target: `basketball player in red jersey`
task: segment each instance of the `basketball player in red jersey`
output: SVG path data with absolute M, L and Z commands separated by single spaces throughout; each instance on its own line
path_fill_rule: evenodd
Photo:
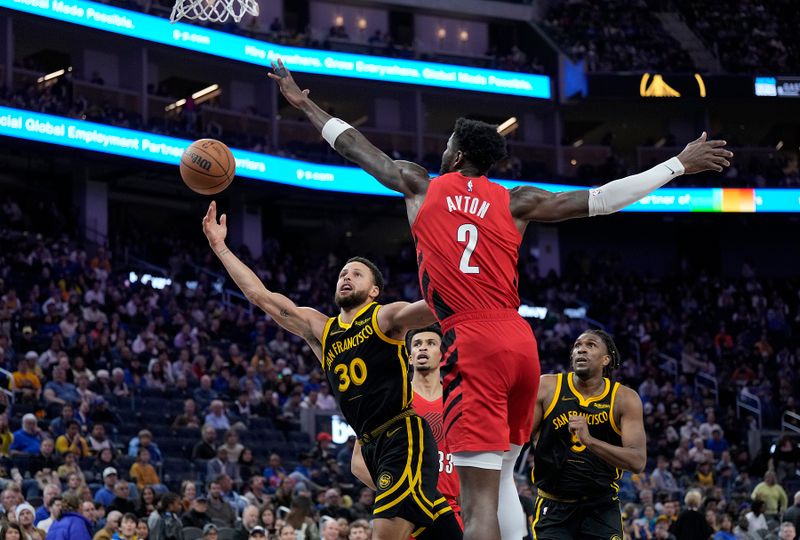
M 522 446 L 530 439 L 540 371 L 535 340 L 529 325 L 518 315 L 517 271 L 518 249 L 528 222 L 550 222 L 613 213 L 637 201 L 678 176 L 710 170 L 721 172 L 733 154 L 724 148 L 725 141 L 706 141 L 706 134 L 688 144 L 680 154 L 644 172 L 607 183 L 596 189 L 554 193 L 526 185 L 508 190 L 485 177 L 492 165 L 506 155 L 505 141 L 491 124 L 460 118 L 443 154 L 440 176 L 432 179 L 424 168 L 408 161 L 392 160 L 347 123 L 324 112 L 309 97 L 309 91 L 300 89 L 280 60 L 270 75 L 291 105 L 304 112 L 326 141 L 341 155 L 362 168 L 387 187 L 403 194 L 416 246 L 423 295 L 443 327 L 443 363 L 444 433 L 459 473 L 465 540 L 518 540 L 526 535 L 525 520 L 513 480 L 513 467 Z
M 406 340 L 410 363 L 414 369 L 412 383 L 414 394 L 413 406 L 417 414 L 427 420 L 433 432 L 438 446 L 439 460 L 439 473 L 438 488 L 447 501 L 461 523 L 458 502 L 460 488 L 458 475 L 452 460 L 452 455 L 444 439 L 442 386 L 440 372 L 440 363 L 442 356 L 442 334 L 439 324 L 409 331 Z

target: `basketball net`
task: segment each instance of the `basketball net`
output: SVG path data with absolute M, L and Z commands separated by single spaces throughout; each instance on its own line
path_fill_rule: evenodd
M 170 15 L 170 19 L 173 23 L 181 19 L 192 19 L 219 23 L 224 22 L 231 18 L 237 23 L 247 14 L 258 17 L 259 7 L 257 0 L 177 0 Z

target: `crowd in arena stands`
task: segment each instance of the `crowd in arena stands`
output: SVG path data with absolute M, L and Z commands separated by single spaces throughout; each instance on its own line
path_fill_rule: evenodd
M 796 3 L 791 0 L 773 0 L 765 2 L 754 2 L 746 0 L 691 0 L 677 3 L 681 13 L 697 35 L 704 39 L 715 55 L 719 58 L 726 70 L 736 73 L 753 74 L 785 75 L 797 73 L 800 68 L 800 46 L 796 33 L 800 20 Z
M 182 239 L 114 230 L 115 246 L 140 244 L 142 257 L 167 268 L 173 283 L 162 290 L 131 282 L 117 250 L 90 245 L 67 233 L 70 211 L 62 210 L 49 220 L 33 219 L 43 202 L 5 194 L 0 204 L 0 360 L 8 393 L 0 393 L 0 519 L 4 533 L 19 528 L 26 538 L 50 539 L 121 538 L 182 538 L 183 531 L 211 539 L 223 529 L 234 529 L 237 538 L 369 539 L 372 494 L 349 473 L 353 439 L 336 447 L 329 433 L 305 434 L 297 424 L 304 409 L 335 410 L 335 402 L 309 348 L 245 306 L 225 304 L 205 273 L 187 263 L 220 271 L 203 238 Z M 625 524 L 631 538 L 758 538 L 762 529 L 789 540 L 800 511 L 800 449 L 797 438 L 768 439 L 751 448 L 748 437 L 754 418 L 737 418 L 735 399 L 744 388 L 762 399 L 764 428 L 775 428 L 784 409 L 796 411 L 800 390 L 800 300 L 797 281 L 762 279 L 747 265 L 735 279 L 711 275 L 686 263 L 665 278 L 648 278 L 630 272 L 614 257 L 569 260 L 562 277 L 535 278 L 535 260 L 523 260 L 521 294 L 530 303 L 547 306 L 549 317 L 535 323 L 544 373 L 565 370 L 571 343 L 589 323 L 563 315 L 565 308 L 586 305 L 590 316 L 613 332 L 625 360 L 615 377 L 638 391 L 644 404 L 649 462 L 644 474 L 626 474 L 619 483 Z M 330 291 L 343 259 L 333 254 L 314 255 L 269 239 L 265 255 L 256 261 L 243 250 L 240 255 L 270 287 L 286 292 L 299 303 L 333 313 Z M 412 248 L 380 261 L 387 275 L 386 298 L 418 298 Z M 517 479 L 523 504 L 530 511 L 534 494 L 527 473 Z M 721 382 L 715 395 L 703 382 L 711 377 Z
M 649 3 L 642 0 L 571 0 L 552 2 L 543 22 L 544 27 L 569 56 L 585 60 L 587 70 L 594 72 L 648 70 L 677 71 L 689 71 L 693 69 L 691 58 L 675 39 L 665 31 Z

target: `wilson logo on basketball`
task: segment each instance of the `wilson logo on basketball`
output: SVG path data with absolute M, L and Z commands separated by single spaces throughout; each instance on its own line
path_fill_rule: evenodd
M 209 171 L 212 165 L 211 161 L 204 158 L 195 153 L 191 152 L 189 156 L 192 163 L 197 165 L 203 169 Z

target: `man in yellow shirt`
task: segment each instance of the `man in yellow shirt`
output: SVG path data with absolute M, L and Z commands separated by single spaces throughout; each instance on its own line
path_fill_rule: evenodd
M 777 483 L 776 475 L 773 470 L 768 470 L 765 474 L 764 481 L 756 485 L 750 497 L 754 500 L 761 500 L 765 503 L 764 514 L 769 517 L 776 517 L 781 513 L 786 510 L 788 503 L 788 497 L 785 491 L 781 485 Z
M 60 436 L 56 439 L 55 446 L 56 450 L 59 454 L 63 455 L 69 452 L 73 453 L 81 457 L 88 457 L 91 455 L 90 448 L 86 440 L 80 434 L 80 424 L 74 420 L 70 420 L 67 425 L 67 430 L 65 434 Z
M 18 364 L 17 370 L 12 373 L 12 377 L 9 384 L 10 388 L 14 393 L 18 400 L 25 402 L 30 401 L 37 401 L 41 398 L 42 385 L 38 376 L 31 370 L 29 361 L 35 362 L 37 357 L 36 352 L 30 351 L 25 356 Z
M 129 472 L 130 478 L 135 481 L 136 485 L 140 490 L 147 486 L 153 487 L 158 492 L 166 490 L 161 484 L 160 479 L 154 467 L 150 462 L 150 453 L 146 448 L 140 447 L 137 456 L 137 461 L 133 463 Z

